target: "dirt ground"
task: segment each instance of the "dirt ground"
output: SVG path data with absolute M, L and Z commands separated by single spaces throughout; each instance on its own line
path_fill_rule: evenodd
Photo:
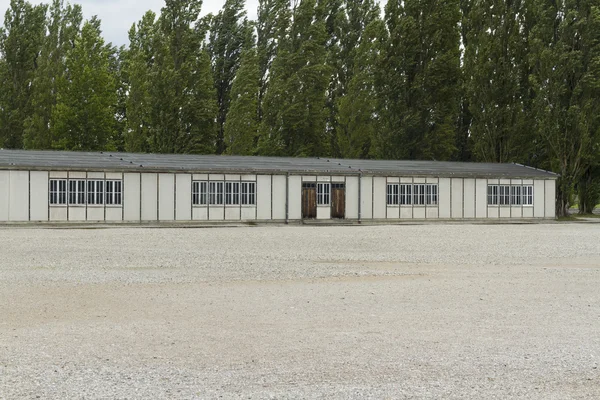
M 115 228 L 111 229 L 0 229 L 0 398 L 105 399 L 275 398 L 474 399 L 600 399 L 600 224 L 549 224 L 545 225 L 451 225 L 318 227 L 284 226 L 196 229 Z

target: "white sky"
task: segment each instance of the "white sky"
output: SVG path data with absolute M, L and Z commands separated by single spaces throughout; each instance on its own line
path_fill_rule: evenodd
M 128 44 L 128 32 L 132 24 L 140 20 L 144 13 L 148 10 L 153 10 L 158 14 L 164 4 L 164 0 L 75 0 L 69 2 L 73 4 L 77 3 L 82 5 L 84 17 L 88 19 L 96 14 L 102 21 L 102 29 L 104 33 L 104 38 L 115 45 L 119 46 Z M 217 13 L 223 5 L 226 0 L 204 0 L 202 10 L 202 15 L 210 13 Z M 249 18 L 256 19 L 258 0 L 246 0 Z M 0 25 L 3 25 L 4 15 L 10 4 L 10 0 L 0 0 Z M 38 0 L 29 0 L 31 4 L 50 3 L 51 0 L 42 1 Z

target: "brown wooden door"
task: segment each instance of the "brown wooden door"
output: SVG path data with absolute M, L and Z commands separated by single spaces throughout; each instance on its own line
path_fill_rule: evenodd
M 316 184 L 312 183 L 304 183 L 302 191 L 302 219 L 312 219 L 316 218 L 317 214 L 317 197 Z
M 345 219 L 345 188 L 343 184 L 332 184 L 332 189 L 331 218 Z

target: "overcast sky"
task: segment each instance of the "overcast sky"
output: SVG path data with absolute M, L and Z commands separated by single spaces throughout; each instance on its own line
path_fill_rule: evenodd
M 128 40 L 127 33 L 132 24 L 140 20 L 144 13 L 148 10 L 152 10 L 159 13 L 164 4 L 164 0 L 80 0 L 76 1 L 70 1 L 72 4 L 77 3 L 81 4 L 83 9 L 84 17 L 89 19 L 91 16 L 96 15 L 101 19 L 105 39 L 118 46 L 128 44 Z M 214 13 L 218 12 L 223 5 L 225 0 L 204 0 L 202 10 L 202 14 Z M 247 0 L 248 15 L 251 19 L 255 19 L 258 0 Z M 2 16 L 0 20 L 0 25 L 3 25 L 4 15 L 10 4 L 10 0 L 0 0 L 0 12 Z M 39 1 L 41 0 L 28 0 L 32 3 L 38 4 L 51 2 L 51 0 Z

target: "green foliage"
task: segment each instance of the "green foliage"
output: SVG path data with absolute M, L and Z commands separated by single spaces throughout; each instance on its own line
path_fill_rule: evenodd
M 242 54 L 240 67 L 233 82 L 231 94 L 231 103 L 224 128 L 224 136 L 227 154 L 242 155 L 251 155 L 255 153 L 256 142 L 258 135 L 258 129 L 259 123 L 258 118 L 259 74 L 258 56 L 255 49 L 249 49 Z

